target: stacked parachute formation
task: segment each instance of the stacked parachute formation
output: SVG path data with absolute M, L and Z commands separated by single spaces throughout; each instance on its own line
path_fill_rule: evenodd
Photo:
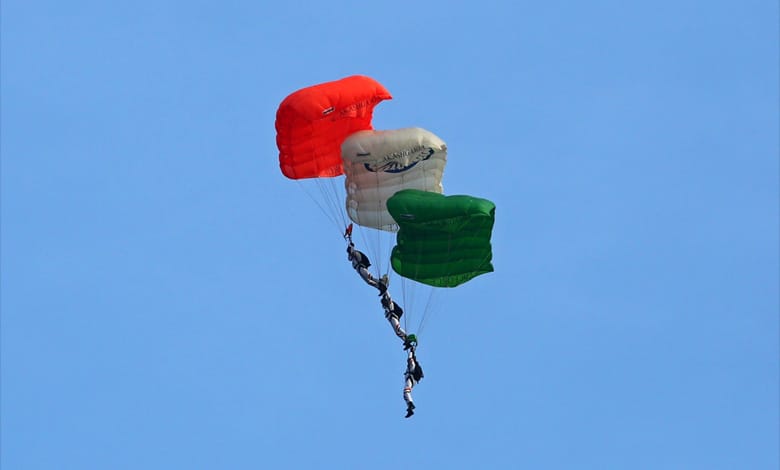
M 353 76 L 297 90 L 284 99 L 277 110 L 276 125 L 280 169 L 285 176 L 299 182 L 305 188 L 315 186 L 320 194 L 312 197 L 348 242 L 348 259 L 366 283 L 378 289 L 385 315 L 408 352 L 404 391 L 408 418 L 415 412 L 410 390 L 424 376 L 416 358 L 417 336 L 406 332 L 399 322 L 405 312 L 388 293 L 389 276 L 394 273 L 400 276 L 405 299 L 414 286 L 430 286 L 431 294 L 435 289 L 456 287 L 480 275 L 493 271 L 490 239 L 495 215 L 495 205 L 488 200 L 465 195 L 443 196 L 442 178 L 447 159 L 447 147 L 444 141 L 430 131 L 415 127 L 392 130 L 373 130 L 372 123 L 374 109 L 381 101 L 393 99 L 386 88 L 370 77 Z M 360 234 L 374 261 L 372 266 L 368 256 L 356 249 L 352 240 L 353 223 L 361 227 Z M 419 324 L 420 329 L 428 309 L 427 305 Z M 411 315 L 407 312 L 404 325 Z

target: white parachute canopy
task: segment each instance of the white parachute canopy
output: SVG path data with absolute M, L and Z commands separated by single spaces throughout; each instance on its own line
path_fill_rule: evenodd
M 387 231 L 397 231 L 397 225 L 385 207 L 388 199 L 401 189 L 415 189 L 442 194 L 443 190 L 441 182 L 446 161 L 447 149 L 444 141 L 431 132 L 421 128 L 403 128 L 405 129 L 379 131 L 373 130 L 359 131 L 350 135 L 343 143 L 341 147 L 342 158 L 344 166 L 346 194 L 346 209 L 351 220 L 361 226 Z

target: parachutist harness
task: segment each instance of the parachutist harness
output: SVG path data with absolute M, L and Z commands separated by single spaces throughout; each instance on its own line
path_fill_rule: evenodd
M 404 349 L 409 349 L 409 359 L 411 363 L 407 365 L 407 369 L 404 374 L 407 379 L 412 379 L 415 383 L 419 383 L 424 376 L 422 368 L 417 360 L 415 352 L 417 345 L 416 335 L 410 334 L 407 338 Z M 413 365 L 413 367 L 409 366 Z
M 392 316 L 399 320 L 403 315 L 403 309 L 396 303 L 390 298 L 388 294 L 383 294 L 381 301 L 382 305 L 385 311 L 385 317 L 388 318 Z
M 366 269 L 371 266 L 371 263 L 365 254 L 355 249 L 354 250 L 354 245 L 350 243 L 347 249 L 348 256 L 353 265 L 353 268 L 358 269 L 362 268 Z

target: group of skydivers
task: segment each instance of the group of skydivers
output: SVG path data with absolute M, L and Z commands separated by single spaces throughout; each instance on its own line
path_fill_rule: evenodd
M 414 413 L 415 406 L 412 399 L 412 388 L 424 377 L 422 369 L 416 357 L 417 337 L 413 334 L 407 334 L 400 325 L 400 319 L 403 314 L 403 310 L 396 302 L 392 300 L 388 291 L 388 279 L 386 274 L 379 279 L 375 279 L 368 270 L 371 264 L 367 256 L 355 248 L 351 238 L 352 226 L 350 225 L 345 232 L 345 238 L 348 242 L 347 250 L 348 258 L 355 270 L 367 284 L 377 289 L 381 298 L 381 304 L 385 313 L 385 317 L 391 325 L 395 333 L 403 342 L 403 349 L 408 352 L 406 370 L 404 374 L 405 382 L 403 392 L 403 397 L 407 406 L 405 418 L 411 417 Z

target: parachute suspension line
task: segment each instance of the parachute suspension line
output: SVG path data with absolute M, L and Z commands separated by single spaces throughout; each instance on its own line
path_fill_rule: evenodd
M 329 211 L 333 214 L 333 218 L 340 233 L 347 225 L 346 210 L 344 206 L 345 194 L 344 183 L 343 178 L 318 178 L 317 182 L 326 204 Z
M 405 326 L 407 332 L 414 330 L 413 332 L 418 334 L 426 311 L 419 312 L 419 307 L 418 302 L 423 295 L 422 289 L 432 289 L 432 288 L 413 280 L 405 280 L 404 285 L 404 299 L 408 304 L 407 312 L 408 312 L 407 318 L 408 322 Z M 419 243 L 415 254 L 418 260 L 421 254 L 423 245 L 427 245 L 427 243 Z M 419 278 L 420 265 L 418 263 L 415 267 L 413 278 Z M 427 238 L 427 232 L 423 236 Z
M 399 275 L 398 278 L 400 280 L 403 304 L 405 314 L 403 317 L 403 324 L 404 330 L 408 333 L 417 333 L 412 328 L 413 321 L 416 317 L 415 300 L 415 292 L 416 282 L 403 276 Z M 396 240 L 392 240 L 391 246 L 394 246 Z
M 421 317 L 419 323 L 418 329 L 421 333 L 426 325 L 427 325 L 430 314 L 434 305 L 435 295 L 439 288 L 431 286 L 427 286 L 427 290 L 425 292 L 425 303 L 422 309 Z M 424 173 L 424 177 L 427 179 L 429 175 Z M 450 248 L 448 244 L 448 253 Z M 422 253 L 419 254 L 422 256 Z M 446 258 L 449 259 L 449 256 Z M 423 171 L 427 171 L 427 169 Z
M 357 248 L 367 253 L 372 265 L 369 269 L 371 272 L 377 268 L 378 258 L 378 254 L 374 244 L 372 244 L 368 233 L 369 229 L 361 227 L 358 231 L 361 241 L 361 246 Z M 376 275 L 375 271 L 372 275 Z
M 379 278 L 387 274 L 389 277 L 390 264 L 389 257 L 389 253 L 388 238 L 388 234 L 379 228 L 364 228 L 361 232 L 361 236 L 372 263 L 372 274 Z M 378 172 L 374 172 L 373 175 L 374 180 L 369 189 L 364 186 L 362 192 L 372 191 L 374 200 L 376 201 L 380 200 L 381 191 L 380 186 L 380 177 Z M 378 220 L 380 226 L 386 222 L 384 219 Z
M 380 268 L 381 274 L 387 275 L 389 280 L 392 275 L 391 255 L 395 240 L 395 232 L 384 230 L 382 229 L 377 231 L 377 242 L 379 246 L 378 250 L 382 256 L 382 264 Z M 394 223 L 387 210 L 385 199 L 383 206 L 378 209 L 382 215 L 381 225 L 386 226 Z M 382 201 L 382 190 L 380 187 L 380 177 L 378 171 L 375 175 L 376 181 L 375 188 L 377 201 Z M 387 197 L 391 196 L 386 194 Z
M 422 331 L 424 327 L 428 323 L 428 319 L 433 316 L 434 311 L 433 306 L 436 304 L 433 302 L 436 293 L 439 288 L 432 288 L 429 295 L 420 323 L 420 331 Z M 446 259 L 451 260 L 452 242 L 452 235 L 448 236 L 447 250 L 447 254 Z M 447 269 L 447 272 L 451 272 L 451 269 Z
M 422 310 L 419 316 L 419 320 L 417 324 L 417 333 L 420 334 L 428 323 L 428 319 L 432 316 L 431 312 L 433 309 L 434 302 L 435 292 L 437 288 L 432 287 L 428 287 L 427 295 L 425 295 L 424 303 L 421 307 Z
M 413 315 L 414 307 L 412 300 L 413 295 L 411 291 L 414 287 L 411 281 L 403 277 L 400 277 L 401 281 L 402 289 L 403 307 L 406 313 L 403 318 L 404 325 L 404 331 L 410 332 L 410 319 Z
M 309 183 L 304 183 L 304 180 L 295 180 L 298 185 L 303 191 L 317 206 L 329 221 L 331 225 L 341 236 L 346 225 L 346 217 L 344 211 L 336 201 L 340 198 L 335 180 L 337 178 L 328 178 L 329 182 L 325 182 L 318 178 L 313 181 L 321 197 L 316 197 Z
M 303 183 L 302 180 L 296 180 L 296 182 L 303 192 L 315 203 L 322 213 L 324 215 L 329 219 L 332 225 L 336 224 L 337 222 L 332 213 L 328 210 L 326 208 L 320 200 L 312 194 L 311 190 L 307 186 L 307 184 Z
M 401 287 L 403 307 L 405 311 L 403 318 L 403 324 L 404 330 L 408 333 L 415 333 L 409 329 L 414 317 L 414 282 L 400 275 L 398 277 Z M 388 267 L 388 271 L 393 272 L 392 265 L 392 249 L 395 245 L 397 238 L 397 232 L 394 232 L 394 235 L 389 242 L 388 253 L 388 262 L 391 266 Z M 406 187 L 406 174 L 402 172 L 399 176 L 402 182 L 398 185 L 402 188 Z M 397 222 L 393 219 L 393 223 L 397 226 Z
M 431 287 L 423 312 L 418 329 L 418 334 L 421 334 L 427 325 L 430 318 L 434 316 L 436 312 L 435 305 L 437 305 L 436 296 L 437 298 L 438 288 Z
M 380 269 L 380 274 L 384 274 L 390 277 L 392 271 L 390 258 L 392 248 L 394 244 L 394 232 L 390 232 L 386 230 L 378 230 L 376 234 L 379 254 L 381 258 Z M 376 182 L 377 200 L 380 200 L 381 192 L 379 181 L 379 173 L 376 173 Z M 392 224 L 392 220 L 386 220 L 383 216 L 382 223 L 384 225 Z M 379 209 L 385 214 L 388 214 L 385 200 L 384 206 L 386 206 Z
M 423 311 L 422 316 L 419 328 L 421 332 L 429 319 L 432 315 L 433 308 L 434 304 L 434 298 L 436 291 L 441 288 L 431 288 L 425 307 Z M 452 240 L 453 236 L 450 234 L 447 238 L 447 255 L 445 259 L 451 260 L 452 248 Z M 451 267 L 448 267 L 446 271 L 448 272 L 452 272 Z

